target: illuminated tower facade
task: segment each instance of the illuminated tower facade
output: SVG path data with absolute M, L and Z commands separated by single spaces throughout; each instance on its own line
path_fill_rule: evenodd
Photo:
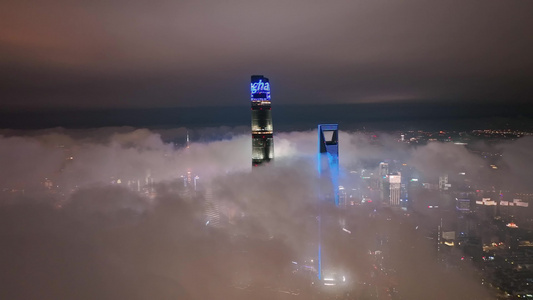
M 269 79 L 261 75 L 253 75 L 251 78 L 251 103 L 252 119 L 251 123 L 252 137 L 252 165 L 257 166 L 274 158 L 273 127 L 271 112 L 271 99 Z
M 401 174 L 399 173 L 397 174 L 390 174 L 389 177 L 390 186 L 389 190 L 390 204 L 392 206 L 398 206 L 400 205 L 401 195 Z
M 379 182 L 378 180 L 379 186 L 380 196 L 382 200 L 382 201 L 386 201 L 389 197 L 389 191 L 390 193 L 389 186 L 390 188 L 388 174 L 389 176 L 389 167 L 388 163 L 382 161 L 379 165 Z
M 318 127 L 318 157 L 317 161 L 318 173 L 320 180 L 319 187 L 319 201 L 318 206 L 319 216 L 317 217 L 318 223 L 318 244 L 317 263 L 318 279 L 323 280 L 325 285 L 335 284 L 330 277 L 323 277 L 332 271 L 331 259 L 322 255 L 325 253 L 331 253 L 332 247 L 331 243 L 328 243 L 328 235 L 322 234 L 327 232 L 336 223 L 327 214 L 323 214 L 323 209 L 330 210 L 326 207 L 339 206 L 339 155 L 338 142 L 339 138 L 338 129 L 338 124 L 320 124 Z M 326 265 L 324 268 L 323 263 Z
M 338 138 L 338 124 L 322 124 L 318 126 L 318 171 L 320 177 L 327 177 L 331 182 L 331 189 L 328 191 L 321 191 L 322 196 L 326 198 L 328 202 L 332 202 L 337 206 L 339 206 L 339 161 Z

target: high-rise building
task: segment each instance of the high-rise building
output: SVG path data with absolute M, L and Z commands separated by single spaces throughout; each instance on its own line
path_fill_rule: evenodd
M 439 177 L 439 190 L 448 190 L 449 186 L 448 181 L 448 176 L 449 175 L 445 174 Z
M 390 187 L 388 175 L 389 173 L 389 167 L 388 163 L 382 161 L 379 165 L 379 171 L 378 176 L 379 176 L 378 180 L 380 195 L 381 200 L 385 203 L 389 198 Z
M 399 206 L 400 204 L 401 192 L 401 174 L 397 173 L 399 174 L 393 175 L 389 175 L 390 189 L 389 188 L 390 198 L 390 205 L 393 206 Z
M 271 112 L 271 99 L 269 79 L 261 75 L 251 75 L 251 100 L 252 120 L 251 124 L 252 136 L 252 165 L 257 166 L 274 158 L 273 131 L 273 126 Z
M 382 178 L 386 178 L 386 177 L 389 173 L 389 168 L 388 163 L 382 162 L 379 165 L 379 176 Z
M 213 197 L 213 193 L 211 185 L 207 184 L 205 187 L 205 192 L 204 194 L 205 200 L 204 204 L 205 208 L 206 221 L 205 225 L 217 227 L 221 226 L 220 217 L 220 207 L 219 202 L 217 197 Z
M 339 169 L 338 146 L 338 124 L 322 124 L 318 126 L 318 174 L 320 178 L 318 212 L 319 210 L 318 223 L 318 240 L 317 265 L 318 277 L 321 281 L 324 275 L 332 270 L 331 261 L 328 262 L 328 257 L 324 256 L 324 260 L 327 266 L 323 269 L 323 253 L 330 253 L 331 245 L 322 242 L 328 236 L 323 234 L 334 222 L 329 215 L 322 213 L 325 206 L 339 206 Z M 332 284 L 330 281 L 328 284 Z
M 321 177 L 329 177 L 332 187 L 331 191 L 321 191 L 321 196 L 326 198 L 332 202 L 337 206 L 339 206 L 339 163 L 338 140 L 338 124 L 322 124 L 318 126 L 318 148 L 319 152 L 318 165 L 318 172 Z

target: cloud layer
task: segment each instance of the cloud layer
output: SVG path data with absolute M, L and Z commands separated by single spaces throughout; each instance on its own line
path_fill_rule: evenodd
M 198 299 L 301 299 L 308 299 L 310 293 L 304 277 L 294 276 L 291 261 L 300 260 L 312 247 L 317 212 L 314 168 L 316 132 L 287 132 L 276 135 L 276 162 L 250 172 L 250 136 L 239 134 L 215 141 L 206 140 L 220 129 L 191 131 L 200 142 L 194 142 L 187 148 L 170 141 L 183 139 L 186 129 L 178 129 L 156 132 L 145 129 L 108 128 L 84 131 L 52 130 L 28 133 L 5 131 L 0 140 L 0 156 L 3 169 L 0 184 L 3 188 L 0 210 L 0 236 L 4 242 L 0 255 L 0 277 L 5 284 L 0 293 L 6 299 Z M 414 229 L 414 224 L 394 218 L 392 223 L 369 220 L 362 207 L 360 212 L 327 212 L 328 218 L 343 220 L 353 233 L 331 232 L 329 236 L 333 244 L 343 245 L 330 259 L 343 262 L 355 285 L 365 280 L 372 263 L 368 250 L 375 246 L 377 233 L 389 235 L 400 280 L 399 290 L 410 298 L 457 299 L 468 294 L 470 298 L 479 298 L 482 292 L 463 274 L 448 280 L 450 274 L 441 273 L 429 254 L 433 246 Z M 416 167 L 425 178 L 431 178 L 445 172 L 478 172 L 483 161 L 462 146 L 438 143 L 411 148 L 397 142 L 395 137 L 384 134 L 372 140 L 367 134 L 341 132 L 341 168 L 344 174 L 353 169 L 376 165 L 382 159 L 404 161 Z M 181 177 L 190 171 L 204 183 L 210 182 L 214 197 L 222 207 L 226 225 L 221 227 L 206 226 L 204 202 L 187 194 Z M 524 176 L 531 164 L 527 150 L 532 140 L 525 138 L 501 146 L 510 175 Z M 301 279 L 299 295 L 288 296 L 280 291 L 285 283 Z M 154 193 L 138 192 L 135 185 L 146 182 L 148 176 Z M 46 189 L 46 177 L 58 188 Z

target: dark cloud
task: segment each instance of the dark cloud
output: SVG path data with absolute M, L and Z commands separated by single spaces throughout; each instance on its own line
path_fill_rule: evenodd
M 398 2 L 378 1 L 338 1 L 333 4 L 320 1 L 160 1 L 156 3 L 143 1 L 95 1 L 88 3 L 54 0 L 41 5 L 28 1 L 7 1 L 0 13 L 0 63 L 2 67 L 0 90 L 5 105 L 22 108 L 43 107 L 136 107 L 214 105 L 233 105 L 246 100 L 248 75 L 259 73 L 269 76 L 273 82 L 275 98 L 280 103 L 349 103 L 439 99 L 470 101 L 525 101 L 531 97 L 531 73 L 533 40 L 531 34 L 530 1 L 448 1 L 441 3 L 414 0 Z

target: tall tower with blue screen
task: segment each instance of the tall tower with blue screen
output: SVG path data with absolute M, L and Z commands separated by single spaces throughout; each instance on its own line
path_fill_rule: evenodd
M 252 119 L 251 123 L 252 137 L 252 165 L 257 166 L 274 159 L 273 126 L 271 112 L 271 103 L 270 84 L 269 79 L 261 75 L 251 75 L 251 103 Z

